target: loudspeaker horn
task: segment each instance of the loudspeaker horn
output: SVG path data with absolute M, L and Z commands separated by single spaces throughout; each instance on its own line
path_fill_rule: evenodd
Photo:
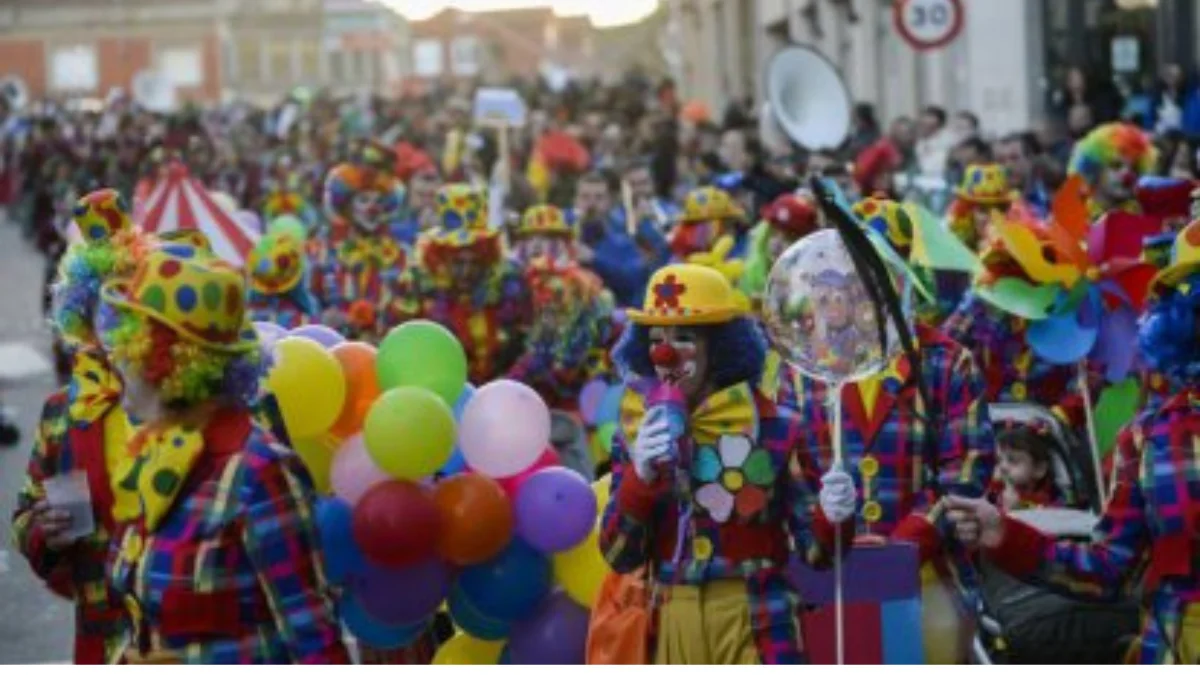
M 832 150 L 841 145 L 850 133 L 852 103 L 848 89 L 834 65 L 816 50 L 793 44 L 782 49 L 772 57 L 766 69 L 765 78 L 768 104 L 777 124 L 793 142 L 809 150 Z

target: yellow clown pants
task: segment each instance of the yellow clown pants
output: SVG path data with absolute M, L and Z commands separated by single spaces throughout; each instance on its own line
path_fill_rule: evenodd
M 668 594 L 659 610 L 655 663 L 661 665 L 759 665 L 760 658 L 750 617 L 750 605 L 744 580 L 719 580 L 700 587 L 688 586 L 673 586 L 664 590 Z

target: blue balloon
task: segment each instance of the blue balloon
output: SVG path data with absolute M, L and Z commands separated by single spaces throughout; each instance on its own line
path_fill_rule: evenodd
M 447 603 L 447 608 L 453 622 L 466 633 L 481 640 L 492 641 L 504 639 L 509 635 L 510 625 L 506 622 L 486 616 L 473 606 L 463 590 L 456 584 L 450 591 Z
M 363 644 L 376 649 L 387 650 L 398 649 L 411 645 L 423 635 L 430 627 L 429 620 L 407 625 L 390 625 L 377 619 L 366 611 L 349 593 L 340 598 L 339 607 L 342 620 L 348 630 Z
M 439 478 L 447 478 L 467 471 L 467 465 L 458 446 L 457 441 L 450 457 L 444 465 L 436 472 Z M 460 422 L 466 406 L 475 394 L 476 388 L 471 383 L 466 383 L 453 407 L 453 414 L 456 422 Z
M 552 581 L 551 561 L 522 540 L 514 537 L 507 547 L 495 557 L 481 564 L 463 568 L 459 583 L 471 605 L 487 616 L 509 622 L 526 618 L 533 614 L 551 589 Z
M 594 423 L 596 427 L 602 426 L 607 423 L 615 423 L 619 421 L 621 403 L 625 393 L 625 388 L 620 384 L 614 384 L 608 389 L 596 410 Z
M 475 394 L 476 388 L 469 383 L 465 383 L 462 392 L 461 392 L 453 407 L 453 413 L 456 421 L 460 421 L 466 406 Z
M 354 540 L 352 532 L 353 510 L 348 503 L 338 497 L 325 497 L 318 500 L 316 511 L 316 517 L 318 532 L 325 564 L 326 578 L 333 584 L 343 584 L 349 575 L 361 573 L 366 570 L 366 561 Z

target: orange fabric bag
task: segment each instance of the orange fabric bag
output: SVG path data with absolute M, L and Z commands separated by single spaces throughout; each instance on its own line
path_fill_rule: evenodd
M 652 635 L 654 630 L 651 591 L 644 572 L 623 575 L 610 571 L 602 584 L 597 601 L 591 614 L 586 649 L 586 664 L 591 665 L 643 665 L 653 663 L 653 652 Z

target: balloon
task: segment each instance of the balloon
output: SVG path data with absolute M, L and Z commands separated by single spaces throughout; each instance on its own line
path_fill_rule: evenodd
M 429 619 L 447 597 L 452 577 L 452 570 L 443 562 L 434 557 L 415 564 L 397 569 L 367 565 L 363 571 L 350 577 L 348 585 L 363 609 L 376 618 L 389 624 L 408 624 Z
M 461 573 L 459 583 L 471 604 L 486 616 L 494 617 L 503 621 L 513 621 L 530 616 L 549 591 L 551 584 L 551 562 L 523 541 L 514 538 L 500 554 L 482 564 L 466 567 Z
M 510 380 L 500 379 L 481 387 L 466 407 L 460 427 L 459 445 L 469 466 L 480 473 L 495 477 L 502 477 L 516 475 L 533 464 L 550 443 L 551 419 L 546 405 L 536 392 L 524 384 Z
M 527 543 L 539 552 L 552 553 L 569 550 L 584 541 L 595 525 L 597 509 L 596 497 L 588 483 L 577 473 L 564 467 L 551 467 L 540 470 L 528 478 L 521 487 L 515 502 L 517 533 Z
M 416 387 L 406 386 L 387 391 L 372 405 L 363 425 L 363 434 L 367 449 L 375 463 L 383 470 L 394 477 L 412 480 L 417 480 L 431 475 L 446 463 L 452 451 L 455 435 L 455 424 L 450 407 L 431 392 Z
M 609 388 L 608 382 L 601 378 L 594 378 L 585 384 L 578 395 L 578 406 L 580 415 L 586 425 L 594 425 L 599 408 Z
M 345 338 L 335 330 L 326 326 L 319 324 L 309 324 L 290 330 L 288 335 L 292 337 L 303 338 L 308 339 L 327 348 L 330 348 L 341 343 L 345 342 Z
M 476 388 L 468 382 L 463 387 L 453 406 L 453 413 L 456 421 L 460 421 L 467 405 L 474 396 L 476 392 Z
M 561 466 L 560 460 L 556 451 L 552 449 L 546 449 L 531 466 L 515 475 L 497 479 L 500 485 L 511 499 L 515 499 L 526 480 L 541 469 L 552 467 Z
M 342 437 L 347 437 L 360 431 L 369 409 L 380 393 L 375 374 L 376 347 L 362 342 L 344 342 L 333 347 L 330 352 L 338 361 L 344 374 L 347 386 L 346 400 L 340 415 L 330 431 Z
M 592 438 L 592 456 L 596 464 L 608 459 L 611 457 L 611 451 L 613 440 L 617 430 L 617 424 L 614 422 L 608 422 L 596 428 L 593 433 Z
M 367 491 L 376 485 L 388 481 L 390 477 L 376 466 L 367 451 L 361 433 L 347 439 L 333 457 L 330 482 L 333 492 L 352 506 L 356 505 Z
M 354 507 L 353 530 L 354 538 L 368 560 L 380 566 L 395 568 L 418 563 L 434 554 L 439 526 L 437 509 L 427 491 L 414 483 L 403 481 L 389 481 L 372 487 Z
M 552 560 L 555 580 L 572 599 L 583 607 L 591 608 L 595 606 L 603 581 L 610 569 L 599 548 L 599 531 L 594 529 L 585 541 L 578 546 L 566 552 L 555 555 Z
M 501 652 L 505 645 L 504 641 L 485 641 L 464 632 L 455 635 L 438 649 L 433 660 L 433 665 L 494 665 L 498 663 Z
M 308 472 L 318 494 L 326 495 L 331 493 L 332 476 L 332 464 L 334 460 L 335 451 L 341 441 L 335 436 L 328 434 L 320 436 L 295 440 L 293 449 L 300 458 Z
M 962 615 L 955 594 L 939 576 L 930 563 L 926 563 L 921 570 L 921 600 L 922 632 L 925 660 L 929 664 L 951 664 L 962 663 L 967 656 L 972 622 Z
M 437 471 L 437 475 L 444 478 L 461 474 L 467 470 L 467 465 L 460 451 L 457 448 L 452 452 L 450 457 L 444 465 Z
M 262 235 L 262 220 L 258 214 L 249 210 L 239 210 L 233 215 L 242 228 L 245 230 L 256 235 Z M 303 239 L 298 240 L 303 242 Z
M 897 333 L 889 318 L 887 345 L 881 345 L 875 308 L 837 230 L 822 230 L 801 239 L 787 249 L 772 268 L 763 297 L 762 311 L 768 334 L 785 359 L 806 375 L 834 385 L 860 380 L 878 372 L 901 351 Z M 902 270 L 892 269 L 892 276 L 900 287 L 906 317 L 911 316 L 911 289 Z
M 289 336 L 282 339 L 276 344 L 274 364 L 268 375 L 267 388 L 275 395 L 289 435 L 293 440 L 315 437 L 327 431 L 338 417 L 345 401 L 346 383 L 338 362 L 319 345 L 306 339 Z
M 455 624 L 466 633 L 481 640 L 501 640 L 507 637 L 510 628 L 508 622 L 485 615 L 473 604 L 459 584 L 451 589 L 446 605 L 451 618 Z
M 586 658 L 586 649 L 590 612 L 577 604 L 568 596 L 560 590 L 551 593 L 531 617 L 513 625 L 508 644 L 512 663 L 520 665 L 584 665 Z
M 276 324 L 269 322 L 258 321 L 253 324 L 260 343 L 264 350 L 269 350 L 281 339 L 287 335 L 287 330 Z
M 420 622 L 409 625 L 391 625 L 374 617 L 365 610 L 355 597 L 346 594 L 339 600 L 339 611 L 342 620 L 348 630 L 364 645 L 383 650 L 399 649 L 412 644 L 428 630 L 429 622 Z
M 426 389 L 441 397 L 447 406 L 453 406 L 461 394 L 467 378 L 467 363 L 465 353 L 457 338 L 443 326 L 430 321 L 418 320 L 407 322 L 391 330 L 380 344 L 377 370 L 380 386 L 385 390 L 410 386 Z
M 441 557 L 457 565 L 470 565 L 480 563 L 500 553 L 510 541 L 513 528 L 513 515 L 507 496 L 494 480 L 478 474 L 462 474 L 442 481 L 434 487 L 433 500 L 439 512 L 440 528 L 437 550 Z
M 308 233 L 307 229 L 302 221 L 294 215 L 290 214 L 285 214 L 277 217 L 271 220 L 267 227 L 267 232 L 272 233 L 282 231 L 292 235 L 299 241 L 304 242 L 308 238 Z
M 612 384 L 606 391 L 597 408 L 594 418 L 594 424 L 598 427 L 610 423 L 616 424 L 619 420 L 620 416 L 620 406 L 625 394 L 625 389 L 623 385 L 619 384 Z
M 332 584 L 341 584 L 348 576 L 363 572 L 367 567 L 366 562 L 354 541 L 352 531 L 353 511 L 350 505 L 338 498 L 323 498 L 318 501 L 316 509 L 316 518 L 322 553 L 324 558 L 326 577 Z
M 609 502 L 611 497 L 611 484 L 612 474 L 607 474 L 592 483 L 592 490 L 596 498 L 599 514 L 602 514 Z

